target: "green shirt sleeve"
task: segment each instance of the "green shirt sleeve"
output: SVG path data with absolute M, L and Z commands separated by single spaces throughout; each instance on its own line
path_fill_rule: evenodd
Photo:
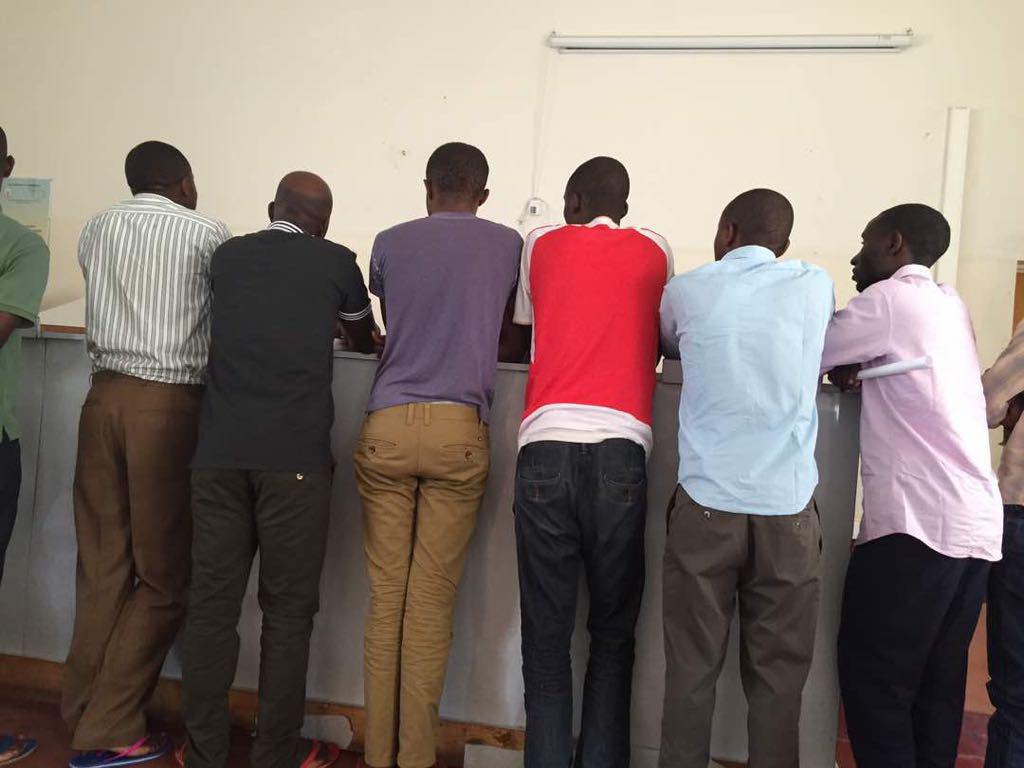
M 26 229 L 15 241 L 12 248 L 5 254 L 0 255 L 0 311 L 12 314 L 20 318 L 19 327 L 31 327 L 37 321 L 40 304 L 48 279 L 50 255 L 48 247 L 43 240 L 34 233 Z

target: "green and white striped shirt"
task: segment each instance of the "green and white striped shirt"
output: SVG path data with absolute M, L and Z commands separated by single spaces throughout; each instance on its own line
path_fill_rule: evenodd
M 210 342 L 210 262 L 213 252 L 232 235 L 222 222 L 193 212 L 158 194 L 141 193 L 98 214 L 87 223 L 79 240 L 79 261 L 86 281 L 86 339 L 94 371 L 107 370 L 157 382 L 188 384 L 204 383 Z

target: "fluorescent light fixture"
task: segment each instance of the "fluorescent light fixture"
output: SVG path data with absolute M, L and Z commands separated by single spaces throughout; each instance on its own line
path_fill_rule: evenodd
M 548 45 L 562 53 L 683 52 L 740 52 L 744 51 L 767 52 L 789 51 L 794 52 L 829 51 L 849 52 L 868 51 L 898 51 L 911 46 L 913 31 L 908 28 L 904 33 L 894 34 L 833 35 L 764 35 L 742 36 L 727 35 L 673 36 L 653 36 L 635 35 L 619 36 L 565 35 L 554 32 L 548 37 Z

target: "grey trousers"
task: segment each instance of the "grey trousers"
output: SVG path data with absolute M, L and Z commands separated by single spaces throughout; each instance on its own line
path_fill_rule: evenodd
M 796 768 L 799 763 L 798 730 L 802 693 L 812 658 L 818 611 L 821 550 L 820 522 L 813 499 L 798 515 L 760 516 L 719 511 L 699 505 L 678 487 L 669 511 L 664 570 L 664 627 L 667 668 L 660 763 L 661 768 L 707 768 L 716 684 L 724 662 L 735 605 L 739 602 L 741 676 L 748 704 L 749 768 Z

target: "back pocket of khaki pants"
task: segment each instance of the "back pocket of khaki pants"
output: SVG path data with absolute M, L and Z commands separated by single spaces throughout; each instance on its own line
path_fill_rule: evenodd
M 371 460 L 378 458 L 382 458 L 393 455 L 398 447 L 396 442 L 370 437 L 361 437 L 357 439 L 354 453 L 356 457 L 362 457 Z
M 488 447 L 482 439 L 480 442 L 472 444 L 468 443 L 454 443 L 442 445 L 441 452 L 450 458 L 460 460 L 468 464 L 477 465 L 485 464 L 489 462 L 489 454 Z

